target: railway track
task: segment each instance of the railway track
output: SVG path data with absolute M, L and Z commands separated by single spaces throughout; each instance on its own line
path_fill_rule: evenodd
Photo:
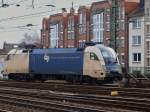
M 12 88 L 2 89 L 1 87 L 0 97 L 0 101 L 1 103 L 5 103 L 13 105 L 22 106 L 30 108 L 38 109 L 39 110 L 49 112 L 49 111 L 56 112 L 120 112 L 120 110 L 109 108 L 105 108 L 99 105 L 95 105 L 95 101 L 87 102 L 88 99 L 85 97 L 71 94 L 63 93 L 54 93 L 47 91 L 42 91 L 36 90 L 22 89 Z M 122 109 L 122 112 L 126 112 L 128 111 L 123 111 Z M 90 103 L 92 103 L 93 102 L 92 106 Z
M 146 98 L 150 98 L 150 90 L 149 88 L 145 89 L 147 88 L 128 88 L 114 87 L 100 86 L 92 85 L 94 86 L 86 85 L 77 85 L 69 84 L 69 85 L 65 83 L 66 84 L 62 83 L 34 83 L 18 82 L 13 82 L 3 81 L 5 82 L 0 82 L 0 86 L 3 87 L 13 87 L 24 88 L 33 89 L 48 90 L 64 92 L 76 93 L 89 94 L 104 95 L 108 95 L 110 96 L 111 91 L 118 91 L 118 95 L 120 96 L 127 97 L 133 97 Z
M 0 109 L 0 112 L 12 112 L 12 111 Z
M 1 91 L 0 96 L 0 101 L 6 102 L 6 103 L 10 102 L 11 104 L 16 103 L 18 103 L 15 105 L 28 106 L 26 107 L 38 108 L 42 110 L 49 110 L 54 111 L 69 112 L 77 111 L 86 112 L 117 112 L 117 110 L 109 109 L 111 108 L 116 108 L 130 110 L 130 112 L 133 111 L 140 111 L 149 112 L 150 110 L 150 100 L 148 99 L 127 98 L 121 97 L 102 96 L 98 95 L 80 94 L 75 94 L 58 92 L 43 90 L 30 89 L 16 88 L 1 88 L 0 91 Z M 109 106 L 109 108 L 105 109 L 101 107 L 108 107 Z M 118 112 L 121 112 L 119 109 Z

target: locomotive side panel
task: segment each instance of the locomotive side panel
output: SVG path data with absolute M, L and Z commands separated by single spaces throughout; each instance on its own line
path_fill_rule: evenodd
M 83 53 L 81 52 L 72 52 L 66 50 L 66 52 L 63 51 L 62 53 L 61 49 L 59 52 L 54 51 L 56 52 L 51 51 L 51 49 L 48 50 L 50 51 L 38 51 L 38 48 L 36 52 L 36 49 L 32 54 L 31 52 L 30 59 L 30 72 L 33 74 L 48 74 L 61 75 L 69 74 L 82 75 L 83 73 Z M 57 50 L 56 48 L 55 50 Z
M 4 69 L 5 67 L 4 72 L 8 74 L 14 73 L 12 74 L 25 74 L 29 73 L 29 54 L 27 53 L 23 53 L 21 54 L 9 54 L 6 59 L 5 63 L 4 67 L 5 65 Z

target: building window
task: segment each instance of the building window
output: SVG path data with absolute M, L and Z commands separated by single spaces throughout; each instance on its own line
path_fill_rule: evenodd
M 120 20 L 119 23 L 119 30 L 125 30 L 125 21 L 124 20 Z
M 118 16 L 119 20 L 124 20 L 125 15 L 125 11 L 124 6 L 123 7 L 120 3 L 120 7 L 118 9 L 119 13 Z
M 132 36 L 132 45 L 141 45 L 141 36 L 139 35 L 137 36 Z
M 146 61 L 146 71 L 150 71 L 150 58 L 147 58 Z
M 74 45 L 68 45 L 68 48 L 74 48 Z
M 106 31 L 110 31 L 110 9 L 106 9 L 106 21 L 105 19 L 106 23 Z
M 60 32 L 60 40 L 63 41 L 63 22 L 61 20 L 60 25 L 59 29 L 60 28 L 59 30 Z
M 79 42 L 78 43 L 80 48 L 83 48 L 85 44 L 86 40 L 79 40 Z
M 84 12 L 80 12 L 79 17 L 79 32 L 80 34 L 84 34 L 86 31 L 86 14 Z
M 146 60 L 147 64 L 147 67 L 150 67 L 150 58 L 147 58 L 147 62 Z
M 139 19 L 135 19 L 131 20 L 134 22 L 132 24 L 133 26 L 132 25 L 133 29 L 141 28 L 141 20 Z
M 119 49 L 119 47 L 124 47 L 125 43 L 124 37 L 117 37 L 116 40 L 117 38 L 117 43 L 116 43 Z
M 45 31 L 46 27 L 46 23 L 44 23 L 43 28 Z
M 141 62 L 141 53 L 133 53 L 133 62 Z
M 58 38 L 59 34 L 58 36 L 59 32 L 59 27 L 58 26 L 60 25 L 56 24 L 54 25 L 50 25 L 50 44 L 52 48 L 57 48 L 58 46 L 59 36 Z
M 150 8 L 147 8 L 146 11 L 146 17 L 149 21 L 150 17 Z
M 125 64 L 125 57 L 124 53 L 117 53 L 118 58 L 121 65 L 124 66 Z
M 150 54 L 150 41 L 148 41 L 147 40 L 146 45 L 147 54 Z
M 103 19 L 104 14 L 103 11 L 102 13 L 93 15 L 92 19 L 93 21 L 92 20 L 93 26 L 93 37 L 92 41 L 97 42 L 103 42 L 103 38 L 104 34 L 103 35 L 104 29 L 103 23 L 104 21 L 104 17 Z
M 125 63 L 125 59 L 124 55 L 121 55 L 121 64 L 124 64 Z
M 75 28 L 74 23 L 74 19 L 73 18 L 69 18 L 68 21 L 68 39 L 74 39 L 75 38 L 74 31 L 74 26 Z
M 150 25 L 147 25 L 146 28 L 146 36 L 149 37 L 150 37 Z

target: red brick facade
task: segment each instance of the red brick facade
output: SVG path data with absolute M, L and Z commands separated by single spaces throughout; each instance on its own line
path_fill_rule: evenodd
M 49 18 L 44 18 L 42 22 L 41 36 L 41 43 L 43 47 L 44 48 L 48 48 L 49 46 L 49 42 L 50 44 L 49 39 Z
M 77 44 L 78 38 L 78 14 L 76 14 L 74 9 L 72 7 L 70 10 L 70 14 L 69 12 L 67 16 L 67 20 L 66 25 L 67 27 L 66 31 L 67 29 L 66 35 L 67 33 L 66 38 L 65 41 L 66 39 L 65 45 L 66 43 L 65 47 L 76 47 L 79 45 Z
M 63 33 L 64 33 L 63 29 L 65 29 L 64 25 L 65 27 L 64 22 L 64 18 L 62 14 L 63 13 L 58 13 L 60 14 L 51 15 L 49 20 L 50 30 L 49 34 L 50 32 L 50 34 L 53 33 L 53 27 L 51 26 L 55 25 L 59 25 L 56 27 L 58 27 L 57 31 L 58 29 L 58 46 L 56 47 L 65 47 L 63 46 L 64 44 Z M 49 39 L 50 43 L 49 47 L 50 45 L 51 47 L 52 39 L 51 41 L 52 37 L 51 34 L 49 38 L 51 39 Z
M 78 45 L 81 46 L 79 45 L 83 43 L 81 42 L 90 41 L 90 8 L 85 6 L 80 6 L 78 10 Z
M 91 25 L 93 24 L 92 21 L 92 17 L 93 15 L 103 13 L 104 14 L 103 17 L 103 24 L 104 22 L 103 26 L 104 30 L 103 33 L 103 37 L 104 41 L 103 39 L 103 44 L 109 46 L 110 34 L 110 10 L 111 4 L 110 6 L 109 2 L 105 1 L 99 1 L 101 2 L 96 2 L 92 3 L 91 8 L 91 16 L 90 14 L 91 20 L 90 19 L 91 26 L 91 30 L 90 35 L 91 33 L 90 37 L 92 41 L 93 35 L 94 37 L 92 30 L 93 26 Z

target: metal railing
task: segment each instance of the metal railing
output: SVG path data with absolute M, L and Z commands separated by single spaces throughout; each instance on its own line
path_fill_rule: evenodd
M 150 66 L 146 66 L 148 67 L 129 67 L 129 73 L 134 74 L 142 74 L 149 75 L 150 77 Z
M 129 73 L 128 74 L 130 77 L 131 78 L 136 82 L 138 83 L 139 81 L 144 80 L 148 80 L 146 81 L 150 82 L 150 66 L 146 66 L 148 67 L 130 67 L 129 69 Z

